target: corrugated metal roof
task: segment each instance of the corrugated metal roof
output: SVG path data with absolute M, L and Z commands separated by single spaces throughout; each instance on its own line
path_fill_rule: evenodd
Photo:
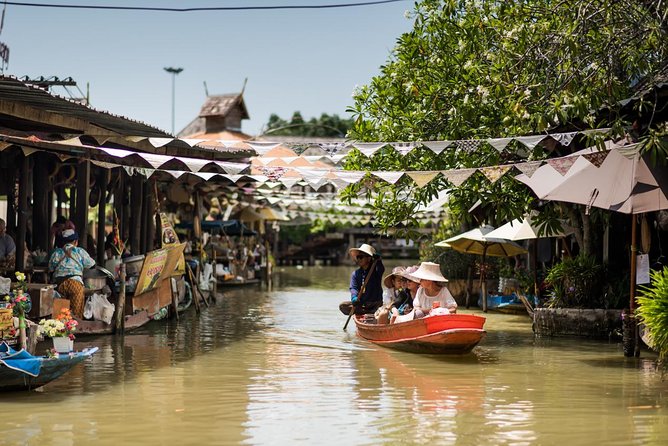
M 127 136 L 170 137 L 169 133 L 141 122 L 107 112 L 97 110 L 77 102 L 48 92 L 42 89 L 27 84 L 12 76 L 0 76 L 0 99 L 24 104 L 31 107 L 48 112 L 61 114 L 76 118 L 105 129 Z

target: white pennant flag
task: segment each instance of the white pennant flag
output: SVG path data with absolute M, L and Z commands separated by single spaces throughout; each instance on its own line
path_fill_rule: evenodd
M 162 147 L 174 141 L 174 138 L 161 138 L 151 137 L 153 138 L 149 138 L 149 142 L 155 147 L 157 148 Z
M 369 173 L 391 184 L 395 184 L 404 174 L 404 172 L 396 172 L 374 171 Z
M 444 141 L 430 141 L 422 142 L 422 144 L 431 150 L 436 154 L 440 154 L 443 150 L 452 144 L 452 141 L 446 141 L 448 140 Z
M 367 143 L 355 142 L 351 145 L 356 148 L 361 152 L 368 157 L 372 156 L 381 148 L 388 144 L 384 142 L 377 142 Z

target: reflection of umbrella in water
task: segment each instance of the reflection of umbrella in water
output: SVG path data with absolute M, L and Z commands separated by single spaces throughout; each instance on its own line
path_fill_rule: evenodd
M 521 254 L 527 254 L 526 250 L 514 242 L 504 239 L 487 237 L 487 234 L 494 230 L 493 226 L 485 225 L 463 233 L 441 242 L 436 243 L 436 246 L 445 247 L 450 247 L 462 253 L 479 254 L 482 256 L 480 276 L 483 306 L 483 311 L 487 312 L 487 288 L 486 283 L 485 260 L 485 256 L 510 257 Z

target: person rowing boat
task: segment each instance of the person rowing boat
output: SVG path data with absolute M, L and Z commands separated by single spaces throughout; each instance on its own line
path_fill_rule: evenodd
M 342 302 L 339 306 L 340 311 L 345 315 L 358 314 L 373 314 L 382 304 L 382 288 L 381 284 L 383 275 L 385 268 L 380 256 L 372 246 L 367 244 L 363 244 L 358 248 L 350 248 L 349 254 L 359 267 L 351 273 L 350 286 L 351 300 Z

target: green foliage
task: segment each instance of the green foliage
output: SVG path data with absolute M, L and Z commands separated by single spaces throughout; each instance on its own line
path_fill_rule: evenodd
M 606 270 L 604 266 L 596 263 L 595 258 L 584 254 L 571 258 L 566 258 L 548 270 L 545 281 L 553 287 L 551 300 L 548 306 L 555 307 L 582 308 L 600 308 L 605 306 L 606 276 Z
M 668 25 L 664 3 L 658 0 L 639 2 L 621 2 L 614 0 L 519 0 L 496 2 L 473 0 L 422 0 L 415 4 L 413 31 L 400 36 L 390 58 L 370 82 L 354 91 L 354 103 L 348 110 L 355 119 L 347 136 L 360 141 L 401 141 L 446 140 L 512 136 L 545 132 L 548 128 L 572 124 L 596 127 L 604 125 L 619 129 L 622 123 L 616 109 L 620 100 L 630 96 L 632 82 L 656 72 L 668 58 Z M 525 212 L 533 202 L 526 188 L 506 178 L 493 184 L 479 174 L 451 192 L 450 208 L 455 219 L 479 223 L 490 218 L 506 221 Z M 438 155 L 419 149 L 402 158 L 391 149 L 381 150 L 370 161 L 360 154 L 351 153 L 345 168 L 358 170 L 436 170 L 497 165 L 514 160 L 484 144 L 474 149 L 450 148 Z M 439 177 L 422 189 L 416 189 L 410 179 L 404 178 L 395 186 L 366 182 L 350 186 L 343 198 L 377 191 L 373 205 L 382 230 L 401 222 L 410 222 L 418 204 L 428 202 L 439 191 L 452 186 Z M 548 155 L 538 147 L 529 153 L 517 153 L 518 158 L 543 159 Z M 595 112 L 605 105 L 610 112 L 605 123 L 596 122 Z M 478 211 L 470 216 L 469 209 L 479 201 Z M 659 147 L 654 139 L 650 147 Z
M 352 119 L 343 119 L 336 115 L 329 115 L 324 113 L 318 118 L 312 118 L 308 121 L 304 120 L 300 112 L 296 111 L 289 122 L 274 114 L 270 115 L 269 120 L 265 127 L 266 129 L 263 134 L 286 136 L 323 137 L 344 137 L 353 123 Z
M 281 226 L 281 233 L 280 237 L 285 240 L 289 241 L 290 243 L 298 245 L 304 243 L 309 237 L 311 233 L 311 229 L 312 225 L 308 224 L 303 225 L 285 226 Z
M 662 271 L 651 271 L 651 284 L 648 286 L 639 286 L 640 295 L 636 298 L 639 306 L 636 310 L 636 314 L 641 322 L 645 325 L 651 336 L 655 347 L 663 359 L 668 353 L 668 267 L 664 267 Z

